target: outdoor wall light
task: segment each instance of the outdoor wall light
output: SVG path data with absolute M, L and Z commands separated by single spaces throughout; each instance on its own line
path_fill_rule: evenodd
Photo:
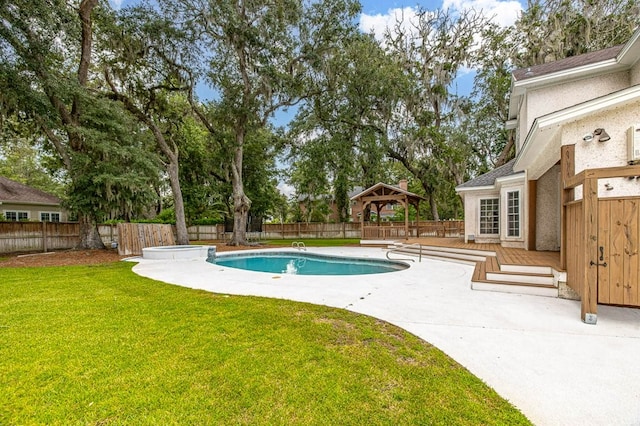
M 611 139 L 610 135 L 602 128 L 598 128 L 594 130 L 593 134 L 594 136 L 598 136 L 598 141 L 601 142 L 605 142 Z

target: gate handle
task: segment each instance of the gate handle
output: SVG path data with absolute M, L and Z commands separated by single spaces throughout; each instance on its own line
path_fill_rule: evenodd
M 602 261 L 604 260 L 604 256 L 603 251 L 604 253 L 604 247 L 602 246 L 599 247 L 600 252 L 600 256 L 599 260 Z

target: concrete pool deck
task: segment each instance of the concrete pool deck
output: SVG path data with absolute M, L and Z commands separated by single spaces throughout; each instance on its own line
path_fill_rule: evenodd
M 588 325 L 580 322 L 580 302 L 546 297 L 476 291 L 469 289 L 473 267 L 456 263 L 424 259 L 403 271 L 382 274 L 339 277 L 331 276 L 303 276 L 254 272 L 222 267 L 199 260 L 158 260 L 136 259 L 140 263 L 133 268 L 137 274 L 172 284 L 224 294 L 272 297 L 337 307 L 372 316 L 399 326 L 438 347 L 516 406 L 536 425 L 640 425 L 640 309 L 598 306 L 598 325 Z M 385 252 L 379 248 L 344 247 L 340 248 L 309 248 L 308 252 L 385 259 Z

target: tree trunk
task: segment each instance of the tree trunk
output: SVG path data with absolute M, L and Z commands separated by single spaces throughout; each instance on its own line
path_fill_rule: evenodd
M 251 201 L 244 192 L 242 168 L 243 160 L 243 143 L 244 137 L 241 131 L 237 133 L 237 144 L 234 155 L 234 159 L 232 165 L 232 180 L 234 219 L 234 225 L 232 238 L 229 245 L 248 245 L 246 237 L 246 233 L 248 214 L 251 205 Z
M 188 233 L 186 224 L 184 204 L 179 178 L 179 166 L 176 157 L 176 161 L 171 160 L 167 167 L 171 189 L 173 194 L 176 222 L 176 243 L 179 245 L 189 245 L 189 240 Z
M 434 221 L 439 221 L 439 215 L 436 202 L 435 197 L 433 192 L 430 192 L 428 195 L 431 211 L 433 218 Z
M 80 227 L 80 240 L 77 248 L 82 249 L 106 249 L 99 234 L 97 223 L 95 219 L 87 215 L 81 214 L 78 219 Z
M 496 162 L 495 167 L 499 167 L 505 164 L 513 157 L 512 153 L 514 149 L 515 141 L 514 142 L 515 135 L 513 130 L 510 130 L 507 143 L 501 152 Z
M 168 161 L 166 168 L 169 177 L 170 185 L 174 199 L 174 205 L 176 221 L 177 244 L 182 245 L 188 245 L 189 243 L 184 206 L 184 202 L 179 179 L 179 151 L 174 142 L 171 147 L 160 128 L 149 114 L 138 108 L 131 98 L 120 93 L 116 85 L 112 82 L 109 70 L 105 70 L 105 78 L 112 91 L 114 98 L 123 103 L 126 109 L 130 112 L 137 118 L 139 122 L 147 126 L 153 134 L 160 152 L 165 155 Z

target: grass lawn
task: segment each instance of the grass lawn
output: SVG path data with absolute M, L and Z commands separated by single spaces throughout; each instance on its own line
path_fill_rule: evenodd
M 218 295 L 165 284 L 134 275 L 131 263 L 122 263 L 94 266 L 31 268 L 0 268 L 0 424 L 182 424 L 301 424 L 306 425 L 529 424 L 526 418 L 487 386 L 436 348 L 398 328 L 372 318 L 338 309 L 272 299 Z

